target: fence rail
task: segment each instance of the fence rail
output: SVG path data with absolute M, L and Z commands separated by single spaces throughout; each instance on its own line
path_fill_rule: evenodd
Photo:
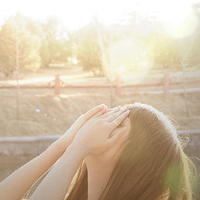
M 27 89 L 32 90 L 37 89 L 54 89 L 54 93 L 55 95 L 59 95 L 60 93 L 60 89 L 110 89 L 114 88 L 115 90 L 115 95 L 120 96 L 121 96 L 122 89 L 126 89 L 137 88 L 145 89 L 151 87 L 157 88 L 162 86 L 163 90 L 159 90 L 158 94 L 159 93 L 169 94 L 171 92 L 180 93 L 184 92 L 182 90 L 180 91 L 173 90 L 170 86 L 183 86 L 183 84 L 189 86 L 189 85 L 193 87 L 194 87 L 195 84 L 195 88 L 192 88 L 187 89 L 187 92 L 199 92 L 200 90 L 200 79 L 187 80 L 177 81 L 172 81 L 170 78 L 168 73 L 165 73 L 163 78 L 154 83 L 147 83 L 127 84 L 123 84 L 121 77 L 115 78 L 117 79 L 113 82 L 109 81 L 105 84 L 100 85 L 91 84 L 93 85 L 83 84 L 85 85 L 78 84 L 74 84 L 66 83 L 65 81 L 61 80 L 59 75 L 57 73 L 55 76 L 54 80 L 45 83 L 41 83 L 37 85 L 33 84 L 34 85 L 26 84 L 20 84 L 19 87 L 21 89 Z M 4 84 L 0 83 L 0 89 L 14 89 L 18 86 L 15 84 Z
M 61 83 L 60 88 L 78 88 L 76 89 L 83 88 L 109 88 L 116 85 L 109 84 L 103 85 L 85 85 L 69 84 L 65 83 L 62 85 Z M 48 89 L 55 88 L 55 84 L 50 84 L 51 83 L 47 84 L 33 85 L 28 85 L 22 84 L 20 85 L 20 89 Z M 159 83 L 150 83 L 132 84 L 127 84 L 121 85 L 121 88 L 126 88 L 143 87 L 150 87 L 163 86 L 163 83 L 161 82 L 157 82 Z M 17 87 L 15 84 L 10 85 L 6 84 L 7 85 L 0 85 L 0 89 L 13 89 Z M 187 81 L 186 83 L 187 85 L 200 83 L 200 80 L 197 80 L 193 81 Z M 171 82 L 170 85 L 181 85 L 184 83 L 182 82 Z

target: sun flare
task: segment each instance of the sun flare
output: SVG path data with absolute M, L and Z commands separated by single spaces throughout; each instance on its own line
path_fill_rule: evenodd
M 96 15 L 100 22 L 104 24 L 110 24 L 114 23 L 122 17 L 124 13 L 135 11 L 144 14 L 153 14 L 160 20 L 171 22 L 178 25 L 182 23 L 187 19 L 191 12 L 192 0 L 175 0 L 177 1 L 170 0 L 166 1 L 162 0 L 142 0 L 138 1 L 126 0 L 108 0 L 87 0 L 83 1 L 79 0 L 68 1 L 70 0 L 62 1 L 64 0 L 50 1 L 44 0 L 42 1 L 38 0 L 32 1 L 20 0 L 16 1 L 12 0 L 8 0 L 3 3 L 0 9 L 0 23 L 3 23 L 4 20 L 11 15 L 15 15 L 17 13 L 37 19 L 42 20 L 49 16 L 56 16 L 62 23 L 65 27 L 71 30 L 74 30 L 84 26 L 92 20 Z M 195 16 L 191 20 L 195 21 Z M 195 27 L 195 22 L 194 21 L 193 26 Z
M 194 12 L 192 8 L 194 1 L 184 0 L 175 0 L 177 1 L 171 0 L 166 1 L 162 0 L 156 0 L 146 1 L 144 0 L 139 3 L 138 8 L 139 12 L 152 16 L 155 16 L 157 20 L 161 21 L 164 23 L 165 29 L 171 36 L 177 38 L 186 37 L 193 33 L 197 27 L 198 19 Z

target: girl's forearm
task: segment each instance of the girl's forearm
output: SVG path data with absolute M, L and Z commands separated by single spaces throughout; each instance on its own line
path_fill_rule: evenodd
M 31 197 L 30 200 L 38 200 L 42 199 L 55 200 L 63 200 L 67 192 L 73 178 L 85 155 L 84 155 L 83 151 L 81 151 L 77 148 L 75 146 L 71 145 L 65 152 L 58 162 L 55 165 L 44 179 L 36 190 Z
M 59 149 L 57 144 L 55 143 L 54 143 L 48 147 L 44 152 L 26 164 L 13 173 L 3 181 L 0 184 L 0 199 L 13 200 L 17 200 L 21 199 L 24 195 L 35 182 L 53 165 L 58 159 L 62 154 L 64 151 L 63 149 Z

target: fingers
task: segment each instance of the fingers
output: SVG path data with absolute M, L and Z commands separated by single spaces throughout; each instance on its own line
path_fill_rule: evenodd
M 85 121 L 86 121 L 97 114 L 101 112 L 99 111 L 102 111 L 106 109 L 106 105 L 102 104 L 100 105 L 99 105 L 86 112 L 84 116 Z
M 107 112 L 99 117 L 99 119 L 104 119 L 114 113 L 119 111 L 120 109 L 120 107 L 114 107 L 116 108 L 107 109 Z
M 75 132 L 76 131 L 88 120 L 97 114 L 100 113 L 106 109 L 106 106 L 104 104 L 100 104 L 102 105 L 99 105 L 91 109 L 84 114 L 79 117 L 76 121 L 71 127 L 72 130 L 73 128 Z
M 107 111 L 107 109 L 106 105 L 104 108 L 92 116 L 90 119 L 96 118 L 100 118 L 98 117 L 102 115 Z
M 110 146 L 114 145 L 114 143 L 116 143 L 126 132 L 128 130 L 127 127 L 120 127 L 116 129 L 114 135 L 112 137 L 108 138 L 108 142 L 107 145 Z
M 122 113 L 118 116 L 116 115 L 114 119 L 112 119 L 114 120 L 109 123 L 109 124 L 111 128 L 112 129 L 116 128 L 118 126 L 126 119 L 130 112 L 130 110 L 128 110 Z
M 110 113 L 109 115 L 104 118 L 105 121 L 110 122 L 114 120 L 127 110 L 128 109 L 124 108 L 122 109 L 117 112 Z

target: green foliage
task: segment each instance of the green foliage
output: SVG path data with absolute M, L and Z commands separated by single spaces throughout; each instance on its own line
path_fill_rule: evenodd
M 187 61 L 187 65 L 191 66 L 195 66 L 199 68 L 200 68 L 200 34 L 198 30 L 196 33 L 196 34 L 190 43 L 192 43 L 192 45 L 190 49 L 189 49 Z
M 55 18 L 48 18 L 46 22 L 42 25 L 43 29 L 42 46 L 41 44 L 40 54 L 42 61 L 42 67 L 47 67 L 52 63 L 66 63 L 68 62 L 68 58 L 72 55 L 72 46 L 71 42 L 68 37 L 67 31 L 65 30 L 59 29 L 59 21 Z
M 45 39 L 44 38 L 41 42 L 40 54 L 41 60 L 41 67 L 45 68 L 48 67 L 51 61 L 51 57 L 49 48 L 48 44 L 49 45 L 47 40 Z
M 71 42 L 69 39 L 68 34 L 66 30 L 60 30 L 58 21 L 54 18 L 48 18 L 45 23 L 41 23 L 25 17 L 20 15 L 15 15 L 17 16 L 9 18 L 1 28 L 0 33 L 0 70 L 7 76 L 11 76 L 16 69 L 17 52 L 16 51 L 17 47 L 19 50 L 19 64 L 20 70 L 27 69 L 35 71 L 40 67 L 49 67 L 49 64 L 54 63 L 68 63 L 68 58 L 72 55 L 71 46 Z
M 151 54 L 153 57 L 154 65 L 158 67 L 165 68 L 165 69 L 176 68 L 180 69 L 180 45 L 178 41 L 172 38 L 171 38 L 166 34 L 161 34 L 153 33 L 149 36 L 148 40 L 148 44 L 150 48 L 151 52 Z
M 97 28 L 95 24 L 89 24 L 89 25 L 82 29 L 77 32 L 75 37 L 76 53 L 78 61 L 82 68 L 87 71 L 92 71 L 94 75 L 100 75 L 104 74 L 103 67 L 102 58 L 102 54 L 101 49 L 99 45 L 99 41 Z
M 0 68 L 3 73 L 7 76 L 11 76 L 16 69 L 17 49 L 18 47 L 19 51 L 19 63 L 20 69 L 29 69 L 34 71 L 40 67 L 40 61 L 39 52 L 40 44 L 40 40 L 37 36 L 32 34 L 27 30 L 24 22 L 20 15 L 15 16 L 17 17 L 11 18 L 2 26 L 0 34 Z
M 122 19 L 115 24 L 108 26 L 99 25 L 95 20 L 89 24 L 75 32 L 70 33 L 62 27 L 58 19 L 54 17 L 47 18 L 45 22 L 36 21 L 30 18 L 18 15 L 7 20 L 0 30 L 0 70 L 7 76 L 12 75 L 16 68 L 16 58 L 17 40 L 19 51 L 19 62 L 20 70 L 29 69 L 34 71 L 41 67 L 48 67 L 52 64 L 67 64 L 69 59 L 77 58 L 79 66 L 88 71 L 92 71 L 94 75 L 104 75 L 111 71 L 111 73 L 118 68 L 122 66 L 127 70 L 134 70 L 141 69 L 146 70 L 145 66 L 150 66 L 154 65 L 156 68 L 169 69 L 183 69 L 183 67 L 200 66 L 200 36 L 199 32 L 200 24 L 200 15 L 198 11 L 200 4 L 193 8 L 199 20 L 196 32 L 186 37 L 180 38 L 174 38 L 165 28 L 161 21 L 157 20 L 152 16 L 142 15 L 136 10 L 130 13 L 126 13 Z

